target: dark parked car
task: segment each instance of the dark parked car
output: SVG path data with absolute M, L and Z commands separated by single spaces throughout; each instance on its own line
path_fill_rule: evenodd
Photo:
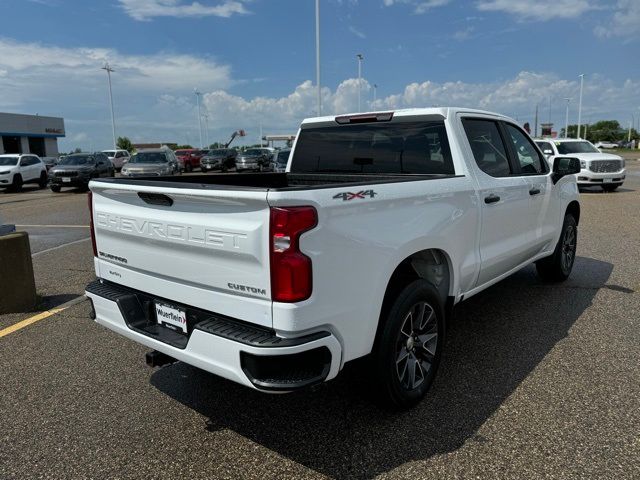
M 226 148 L 209 150 L 200 160 L 201 171 L 206 172 L 210 170 L 218 170 L 225 172 L 230 169 L 235 168 L 235 162 L 237 154 L 236 149 Z
M 257 171 L 269 170 L 271 167 L 271 163 L 274 149 L 270 148 L 251 148 L 239 154 L 236 159 L 236 171 L 239 172 L 248 170 Z
M 62 187 L 79 187 L 84 189 L 88 188 L 89 181 L 94 178 L 105 177 L 113 177 L 115 174 L 115 168 L 105 153 L 99 152 L 93 153 L 79 153 L 68 155 L 55 166 L 49 170 L 49 177 L 50 189 L 54 192 L 60 192 Z

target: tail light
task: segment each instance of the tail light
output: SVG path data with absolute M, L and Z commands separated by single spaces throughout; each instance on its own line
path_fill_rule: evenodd
M 97 257 L 97 250 L 95 232 L 93 217 L 93 196 L 91 191 L 89 191 L 87 196 L 88 198 L 88 205 L 90 217 L 90 234 L 94 257 Z
M 301 207 L 272 207 L 270 215 L 270 263 L 272 300 L 280 302 L 297 302 L 309 298 L 312 292 L 312 260 L 299 250 L 299 239 L 301 234 L 317 226 L 317 213 L 314 207 L 308 206 Z

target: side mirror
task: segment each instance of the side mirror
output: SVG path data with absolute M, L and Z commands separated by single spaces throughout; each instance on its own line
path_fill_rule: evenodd
M 556 157 L 553 164 L 552 177 L 554 184 L 561 178 L 568 175 L 578 174 L 581 170 L 580 162 L 578 158 L 570 157 Z

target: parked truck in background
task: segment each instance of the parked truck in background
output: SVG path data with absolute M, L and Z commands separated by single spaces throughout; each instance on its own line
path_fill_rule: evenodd
M 578 159 L 557 156 L 551 169 L 539 148 L 514 120 L 494 113 L 460 108 L 431 108 L 307 119 L 302 123 L 285 173 L 192 176 L 150 179 L 103 179 L 91 182 L 91 227 L 97 279 L 86 288 L 96 322 L 160 353 L 266 393 L 291 391 L 334 379 L 346 363 L 365 356 L 378 397 L 395 408 L 408 408 L 422 399 L 434 379 L 443 350 L 446 321 L 454 306 L 533 262 L 543 280 L 561 281 L 569 277 L 575 258 L 580 208 L 574 174 L 580 170 Z
M 548 161 L 552 163 L 556 156 L 569 156 L 579 159 L 581 170 L 576 176 L 578 187 L 599 186 L 606 192 L 614 191 L 623 184 L 626 177 L 625 160 L 620 156 L 602 152 L 587 140 L 566 138 L 562 139 L 536 139 L 535 141 L 547 157 Z

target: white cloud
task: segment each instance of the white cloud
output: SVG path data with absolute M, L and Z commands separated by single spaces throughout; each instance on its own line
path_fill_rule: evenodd
M 478 10 L 483 11 L 494 11 L 503 12 L 514 15 L 519 19 L 530 20 L 539 20 L 544 21 L 556 18 L 576 18 L 588 11 L 600 8 L 594 4 L 591 0 L 486 0 L 480 0 L 476 5 Z
M 249 13 L 245 5 L 249 0 L 232 0 L 216 1 L 213 5 L 211 1 L 206 4 L 195 1 L 190 3 L 179 0 L 118 0 L 127 14 L 133 18 L 141 21 L 148 20 L 155 17 L 199 17 L 208 16 L 229 17 L 235 14 L 245 14 Z
M 361 31 L 357 29 L 353 26 L 349 26 L 349 31 L 358 37 L 362 39 L 367 39 L 366 34 L 365 34 Z
M 399 4 L 405 4 L 413 6 L 415 14 L 420 14 L 424 13 L 433 8 L 444 6 L 450 3 L 452 0 L 383 0 L 383 4 L 388 7 Z
M 462 41 L 470 39 L 475 29 L 473 26 L 470 26 L 457 31 L 452 35 L 453 38 L 458 41 Z
M 96 48 L 68 48 L 52 47 L 34 43 L 23 43 L 0 39 L 0 71 L 5 72 L 3 83 L 3 87 L 20 91 L 45 89 L 54 95 L 56 89 L 66 89 L 69 84 L 73 84 L 77 88 L 95 88 L 97 79 L 105 76 L 104 72 L 99 69 L 108 61 L 116 71 L 112 76 L 114 82 L 128 89 L 167 92 L 191 89 L 195 86 L 210 89 L 228 87 L 231 83 L 230 66 L 217 64 L 214 60 L 182 54 L 160 53 L 149 55 L 126 55 L 112 49 Z M 0 100 L 3 99 L 2 89 L 0 89 Z
M 636 0 L 619 0 L 616 5 L 617 9 L 610 21 L 604 25 L 600 25 L 595 28 L 595 33 L 600 37 L 636 37 L 640 35 L 640 1 Z
M 232 91 L 243 87 L 231 78 L 230 67 L 210 60 L 182 54 L 126 55 L 111 49 L 51 47 L 0 39 L 0 104 L 4 110 L 66 117 L 67 137 L 59 142 L 62 151 L 74 148 L 105 148 L 110 145 L 111 131 L 106 75 L 100 68 L 105 60 L 114 65 L 113 86 L 117 135 L 125 135 L 136 141 L 159 141 L 198 144 L 198 119 L 193 87 L 198 86 L 203 93 L 203 106 L 209 112 L 210 141 L 226 140 L 233 130 L 242 128 L 248 132 L 247 143 L 255 143 L 260 123 L 265 133 L 294 133 L 303 118 L 316 115 L 316 86 L 309 80 L 302 82 L 285 95 L 246 97 Z M 541 118 L 546 118 L 548 98 L 552 97 L 552 121 L 564 122 L 564 97 L 573 97 L 571 115 L 574 116 L 579 84 L 577 79 L 567 80 L 550 73 L 525 72 L 506 79 L 492 82 L 443 82 L 425 81 L 410 83 L 392 94 L 378 99 L 374 106 L 371 101 L 372 89 L 366 78 L 362 83 L 362 109 L 382 110 L 436 105 L 474 107 L 496 111 L 531 121 L 536 102 L 541 104 Z M 592 75 L 585 79 L 583 116 L 588 119 L 615 118 L 623 120 L 628 117 L 629 105 L 640 105 L 640 80 L 636 78 L 620 81 Z M 357 111 L 358 80 L 350 77 L 331 88 L 323 87 L 323 114 L 337 114 Z

